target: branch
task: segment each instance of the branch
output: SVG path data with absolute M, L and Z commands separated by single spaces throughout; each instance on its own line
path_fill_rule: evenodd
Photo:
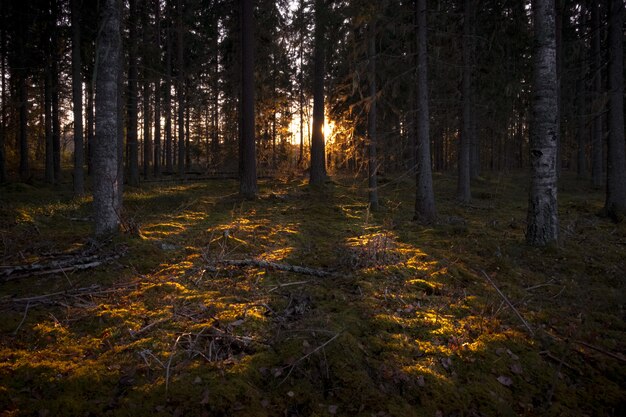
M 496 290 L 503 299 L 515 313 L 529 331 L 530 335 L 534 337 L 534 332 L 528 323 L 514 306 L 511 302 L 502 292 L 496 285 L 490 277 L 486 274 L 484 270 L 480 270 L 480 271 L 488 281 Z
M 214 263 L 224 265 L 240 267 L 252 267 L 272 269 L 320 277 L 334 276 L 334 273 L 324 270 L 294 265 L 278 263 L 268 261 L 253 259 L 244 259 L 242 260 L 218 260 Z M 210 272 L 217 272 L 216 268 L 207 267 L 206 270 Z

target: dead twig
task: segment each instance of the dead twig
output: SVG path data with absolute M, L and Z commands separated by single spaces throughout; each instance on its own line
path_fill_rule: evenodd
M 21 321 L 13 333 L 14 337 L 18 332 L 21 327 L 25 321 L 29 310 L 30 304 L 30 302 L 28 302 L 26 306 L 25 311 L 23 317 Z
M 294 282 L 291 282 L 283 284 L 279 284 L 276 286 L 268 290 L 270 291 L 267 292 L 272 292 L 280 288 L 297 285 L 300 285 L 308 283 L 310 281 L 298 281 Z
M 282 385 L 288 378 L 292 372 L 296 365 L 303 361 L 315 353 L 319 351 L 328 345 L 340 336 L 343 332 L 338 332 L 331 338 L 325 342 L 297 360 L 291 364 L 288 372 L 284 379 L 281 381 L 279 385 Z
M 130 332 L 131 337 L 136 338 L 154 327 L 162 323 L 166 322 L 170 320 L 170 318 L 164 318 L 155 321 L 151 323 L 136 331 L 129 329 L 129 334 Z
M 511 302 L 502 292 L 489 276 L 488 276 L 484 270 L 480 270 L 480 271 L 491 285 L 495 288 L 498 293 L 514 312 L 524 325 L 527 329 L 529 331 L 530 335 L 534 337 L 534 332 L 528 323 L 514 306 Z

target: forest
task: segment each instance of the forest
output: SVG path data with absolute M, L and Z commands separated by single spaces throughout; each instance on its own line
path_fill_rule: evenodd
M 626 411 L 626 150 L 624 115 L 624 0 L 1 0 L 0 9 L 0 416 L 433 416 L 624 416 Z

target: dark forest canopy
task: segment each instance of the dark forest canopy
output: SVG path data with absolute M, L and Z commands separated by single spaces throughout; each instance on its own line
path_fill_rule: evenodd
M 582 180 L 607 190 L 606 213 L 619 220 L 626 207 L 623 108 L 623 3 L 616 0 L 565 1 L 459 0 L 442 1 L 304 0 L 258 1 L 198 0 L 128 0 L 113 4 L 120 16 L 118 32 L 122 39 L 114 93 L 117 97 L 117 186 L 137 186 L 149 179 L 197 174 L 242 176 L 242 195 L 252 199 L 256 193 L 255 177 L 307 170 L 312 184 L 323 183 L 328 173 L 369 173 L 370 199 L 376 208 L 377 177 L 417 173 L 416 219 L 431 223 L 436 216 L 431 172 L 458 171 L 457 199 L 463 204 L 471 202 L 471 182 L 487 172 L 505 172 L 521 168 L 533 171 L 532 192 L 545 193 L 545 176 L 551 177 L 552 202 L 544 204 L 530 199 L 529 218 L 546 218 L 546 210 L 556 212 L 556 180 L 562 171 L 575 171 Z M 85 177 L 92 184 L 98 144 L 98 60 L 104 49 L 105 3 L 76 0 L 2 1 L 0 47 L 2 84 L 0 138 L 0 178 L 1 182 L 74 181 L 76 195 L 83 194 Z M 538 119 L 547 111 L 538 100 L 551 94 L 550 127 Z M 551 11 L 546 31 L 532 13 L 539 8 Z M 556 241 L 556 231 L 534 243 Z M 540 55 L 555 58 L 540 63 Z

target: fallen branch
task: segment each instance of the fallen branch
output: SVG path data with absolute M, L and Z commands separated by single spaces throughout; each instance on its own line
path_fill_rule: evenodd
M 124 289 L 139 285 L 136 283 L 130 283 L 126 284 L 121 284 L 111 288 L 103 289 L 98 285 L 95 284 L 89 287 L 85 287 L 71 290 L 62 291 L 23 298 L 13 298 L 3 299 L 2 302 L 23 303 L 42 302 L 58 297 L 94 296 L 117 292 Z
M 592 345 L 582 341 L 573 340 L 573 342 L 580 345 L 585 347 L 596 351 L 617 360 L 621 362 L 626 363 L 626 358 L 620 355 L 606 350 L 594 345 Z
M 283 284 L 279 284 L 276 286 L 270 289 L 268 292 L 272 292 L 280 288 L 297 285 L 305 284 L 309 282 L 310 281 L 297 281 L 295 282 L 291 282 Z
M 534 337 L 534 332 L 528 323 L 514 306 L 511 302 L 502 292 L 493 281 L 485 272 L 484 270 L 480 270 L 480 271 L 488 281 L 496 290 L 498 293 L 509 306 L 515 313 L 524 325 L 529 331 L 530 335 Z
M 92 255 L 80 258 L 74 257 L 53 261 L 46 263 L 38 263 L 26 265 L 8 266 L 0 267 L 0 275 L 6 281 L 33 276 L 39 276 L 60 273 L 65 273 L 78 270 L 90 269 L 113 261 L 124 255 L 124 252 L 108 256 Z
M 244 259 L 242 260 L 217 260 L 216 263 L 224 265 L 240 267 L 251 267 L 264 268 L 290 272 L 321 277 L 333 276 L 334 274 L 331 272 L 319 269 L 294 265 L 278 263 L 268 261 L 253 259 Z M 207 267 L 205 271 L 213 272 L 217 272 L 216 268 Z

